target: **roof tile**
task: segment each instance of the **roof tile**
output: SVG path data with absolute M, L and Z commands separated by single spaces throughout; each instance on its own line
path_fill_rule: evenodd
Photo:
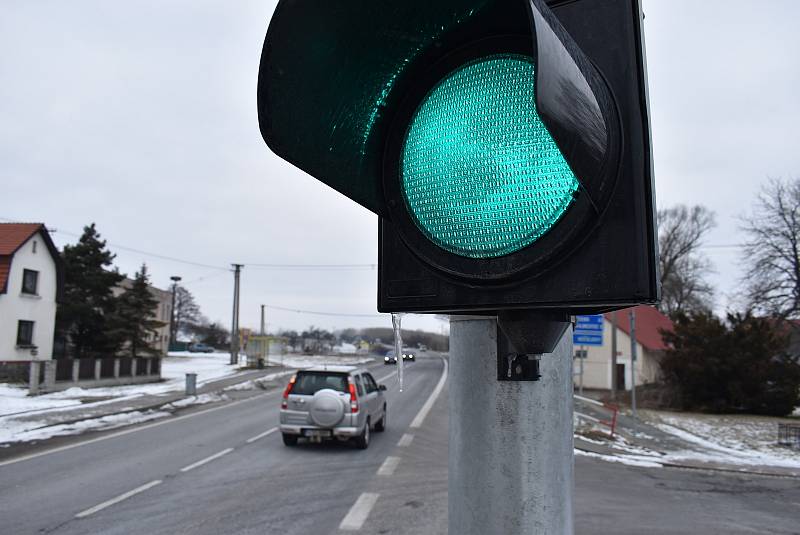
M 663 350 L 668 349 L 662 338 L 660 330 L 673 331 L 673 326 L 672 322 L 669 318 L 654 307 L 646 305 L 640 305 L 633 308 L 636 314 L 635 326 L 637 341 L 645 348 L 652 351 Z M 617 316 L 618 328 L 629 335 L 630 333 L 630 322 L 628 312 L 632 309 L 626 309 L 618 312 Z M 613 313 L 606 313 L 605 318 L 611 322 Z
M 19 247 L 23 245 L 30 237 L 45 226 L 41 223 L 0 223 L 0 256 L 13 255 Z
M 15 252 L 32 236 L 40 230 L 44 229 L 44 225 L 40 223 L 0 223 L 0 294 L 7 292 L 7 286 L 11 263 L 12 258 Z

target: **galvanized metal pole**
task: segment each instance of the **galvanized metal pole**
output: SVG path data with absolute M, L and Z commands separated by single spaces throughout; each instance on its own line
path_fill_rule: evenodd
M 617 391 L 619 387 L 617 379 L 617 351 L 618 353 L 617 344 L 617 312 L 613 311 L 611 316 L 612 320 L 611 347 L 611 395 L 612 399 L 616 399 Z
M 533 382 L 497 381 L 497 322 L 495 317 L 452 316 L 450 333 L 449 428 L 449 533 L 463 535 L 573 534 L 573 426 L 572 329 L 568 329 L 552 354 L 542 355 L 540 363 L 541 380 Z
M 265 335 L 265 306 L 263 303 L 261 306 L 261 318 L 260 331 L 260 335 L 263 336 Z
M 636 418 L 636 370 L 637 350 L 635 324 L 635 310 L 631 308 L 630 315 L 630 327 L 631 349 L 631 398 L 632 416 L 635 424 Z

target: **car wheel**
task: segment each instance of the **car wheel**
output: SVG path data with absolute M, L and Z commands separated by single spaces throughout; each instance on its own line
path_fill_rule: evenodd
M 283 443 L 287 446 L 293 446 L 297 445 L 298 440 L 298 436 L 296 435 L 289 434 L 283 433 L 282 436 L 283 439 Z
M 364 429 L 361 435 L 356 438 L 356 444 L 357 448 L 362 449 L 367 449 L 369 445 L 370 437 L 370 425 L 369 418 L 365 424 Z
M 375 424 L 375 431 L 380 432 L 381 432 L 385 431 L 386 425 L 387 412 L 386 411 L 386 406 L 384 406 L 384 414 L 380 421 Z

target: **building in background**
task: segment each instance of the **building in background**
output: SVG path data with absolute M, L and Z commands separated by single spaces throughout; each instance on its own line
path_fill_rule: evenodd
M 172 292 L 160 289 L 153 286 L 148 286 L 149 291 L 158 303 L 153 312 L 152 319 L 162 323 L 162 326 L 158 327 L 149 340 L 158 353 L 163 355 L 167 354 L 170 336 L 170 321 L 172 310 Z M 134 281 L 126 277 L 113 290 L 114 297 L 119 297 L 124 291 L 131 288 Z
M 574 348 L 575 352 L 586 350 L 586 357 L 583 363 L 583 387 L 588 388 L 611 390 L 612 372 L 617 374 L 619 389 L 631 389 L 631 368 L 630 308 L 616 312 L 617 332 L 617 360 L 616 369 L 612 369 L 612 336 L 614 313 L 605 313 L 603 323 L 603 343 L 599 346 L 582 346 L 575 344 Z M 635 329 L 637 350 L 637 359 L 635 365 L 636 386 L 657 381 L 660 373 L 660 360 L 666 348 L 659 330 L 671 331 L 673 327 L 670 319 L 654 307 L 643 305 L 632 308 L 635 312 Z M 576 372 L 580 369 L 577 361 L 575 367 Z M 575 384 L 580 380 L 576 374 Z
M 18 362 L 52 360 L 57 302 L 60 298 L 63 285 L 63 268 L 59 254 L 43 223 L 0 223 L 0 362 Z

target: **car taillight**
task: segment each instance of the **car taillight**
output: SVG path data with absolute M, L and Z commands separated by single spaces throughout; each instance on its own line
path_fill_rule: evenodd
M 288 409 L 288 397 L 291 392 L 294 385 L 296 381 L 296 375 L 293 375 L 290 380 L 283 394 L 283 398 L 281 404 L 281 409 Z
M 358 412 L 358 401 L 356 395 L 356 387 L 352 380 L 349 380 L 349 384 L 350 402 L 351 413 L 355 413 Z

